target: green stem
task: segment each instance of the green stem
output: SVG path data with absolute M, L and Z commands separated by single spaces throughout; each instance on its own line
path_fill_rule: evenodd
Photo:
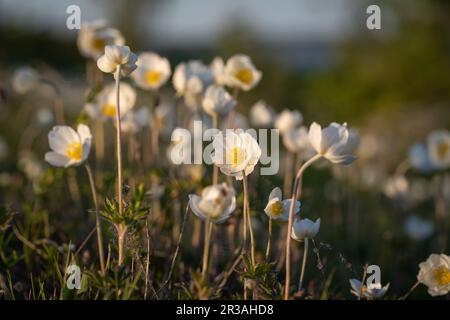
M 301 292 L 302 288 L 303 281 L 305 269 L 306 264 L 307 260 L 308 248 L 308 238 L 305 238 L 304 243 L 304 248 L 302 266 L 300 276 L 299 278 L 298 291 Z

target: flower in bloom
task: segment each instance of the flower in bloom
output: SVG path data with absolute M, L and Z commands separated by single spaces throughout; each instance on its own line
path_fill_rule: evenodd
M 367 286 L 362 284 L 362 282 L 356 279 L 351 279 L 349 280 L 352 290 L 351 288 L 351 293 L 356 296 L 360 298 L 378 299 L 383 297 L 386 293 L 389 288 L 390 284 L 390 283 L 386 284 L 384 287 L 379 283 L 371 283 Z
M 259 100 L 254 104 L 250 110 L 250 120 L 253 126 L 263 128 L 267 128 L 271 126 L 272 126 L 275 117 L 275 113 L 272 107 L 269 106 L 265 101 L 261 100 Z
M 222 115 L 226 115 L 230 111 L 236 106 L 236 102 L 226 90 L 222 86 L 212 85 L 207 88 L 202 102 L 203 110 L 207 113 L 212 116 Z
M 238 88 L 243 90 L 248 91 L 255 87 L 260 81 L 262 76 L 262 72 L 256 69 L 253 63 L 250 58 L 246 55 L 241 54 L 237 54 L 229 58 L 225 66 L 226 80 L 228 86 Z
M 137 67 L 136 62 L 138 57 L 132 52 L 128 46 L 110 45 L 105 46 L 105 53 L 97 61 L 97 65 L 99 69 L 103 72 L 108 73 L 113 73 L 116 77 L 116 72 L 119 66 L 121 66 L 121 76 L 125 77 L 132 73 Z
M 236 201 L 235 192 L 233 188 L 227 186 L 226 183 L 212 185 L 204 188 L 200 197 L 194 194 L 189 195 L 189 205 L 191 209 L 200 219 L 212 222 L 213 223 L 221 223 L 228 219 L 236 207 Z
M 431 254 L 427 260 L 419 264 L 420 269 L 417 278 L 419 282 L 425 284 L 428 288 L 428 293 L 432 296 L 439 296 L 447 294 L 450 290 L 450 257 L 444 254 Z
M 307 238 L 311 239 L 315 237 L 317 234 L 320 228 L 320 218 L 318 219 L 314 222 L 306 218 L 307 219 L 295 220 L 294 221 L 292 228 L 292 238 L 297 241 L 301 241 Z
M 287 221 L 289 218 L 289 212 L 291 203 L 291 199 L 282 200 L 282 193 L 280 188 L 276 186 L 272 191 L 269 196 L 268 204 L 266 206 L 264 210 L 269 217 L 274 220 L 280 220 Z M 294 208 L 294 214 L 299 213 L 301 205 L 300 201 L 296 201 Z
M 30 67 L 26 66 L 20 68 L 15 71 L 12 77 L 12 86 L 15 92 L 20 93 L 18 94 L 23 94 L 30 91 L 36 87 L 39 81 L 40 76 L 36 70 Z
M 300 125 L 302 124 L 303 118 L 302 114 L 298 111 L 296 110 L 290 111 L 292 110 L 284 110 L 277 117 L 274 124 L 275 128 L 279 130 L 281 134 L 287 133 L 289 131 L 294 129 Z
M 114 119 L 116 112 L 117 108 L 116 103 L 116 89 L 114 83 L 103 88 L 101 92 L 96 96 L 92 102 L 86 104 L 84 108 L 90 117 L 94 119 L 100 119 L 105 120 L 110 119 Z M 126 83 L 120 83 L 120 114 L 122 118 L 134 107 L 136 99 L 136 92 L 131 86 Z
M 411 215 L 406 221 L 404 226 L 404 230 L 407 235 L 414 240 L 422 240 L 428 238 L 432 234 L 434 230 L 434 226 L 432 222 L 423 219 L 415 215 Z
M 288 131 L 283 136 L 283 142 L 285 147 L 289 151 L 293 153 L 297 153 L 301 152 L 307 157 L 311 155 L 314 151 L 310 143 L 309 138 L 308 129 L 303 126 L 302 127 Z
M 136 71 L 132 73 L 131 77 L 140 88 L 145 89 L 158 90 L 161 86 L 165 84 L 169 78 L 171 74 L 171 68 L 168 59 L 157 54 L 152 52 L 144 52 L 139 55 L 136 63 L 137 67 Z
M 317 153 L 333 163 L 347 165 L 351 163 L 356 159 L 355 152 L 359 144 L 359 136 L 356 131 L 348 129 L 346 124 L 341 125 L 336 123 L 332 123 L 326 128 L 322 129 L 320 125 L 315 122 L 311 124 L 309 132 L 309 137 L 311 144 Z
M 52 151 L 45 154 L 45 160 L 52 165 L 58 167 L 67 167 L 81 164 L 83 162 L 87 159 L 90 151 L 92 136 L 89 127 L 83 124 L 79 124 L 76 131 L 68 126 L 56 126 L 48 133 L 49 146 Z
M 261 155 L 261 150 L 256 140 L 248 133 L 241 130 L 234 131 L 232 130 L 226 130 L 225 133 L 221 132 L 213 137 L 213 149 L 212 160 L 220 169 L 222 173 L 230 176 L 234 176 L 237 180 L 243 180 L 243 174 L 248 175 L 253 171 Z
M 105 46 L 110 45 L 124 45 L 124 39 L 121 33 L 116 29 L 107 26 L 106 20 L 101 19 L 88 23 L 83 23 L 80 29 L 77 41 L 77 44 L 81 54 L 86 57 L 92 59 L 97 60 L 104 52 Z
M 178 95 L 184 97 L 186 105 L 192 108 L 200 106 L 201 102 L 201 96 L 209 85 L 214 84 L 214 77 L 210 69 L 200 61 L 194 60 L 186 63 L 181 63 L 176 66 L 172 79 L 173 85 Z
M 446 130 L 438 130 L 430 133 L 427 138 L 428 149 L 431 162 L 434 167 L 439 170 L 446 169 L 450 167 L 450 133 Z

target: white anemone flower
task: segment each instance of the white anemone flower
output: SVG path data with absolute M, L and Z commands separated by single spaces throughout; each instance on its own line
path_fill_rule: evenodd
M 319 231 L 320 227 L 320 218 L 318 219 L 314 222 L 312 220 L 305 218 L 307 219 L 295 220 L 294 220 L 292 228 L 292 236 L 291 234 L 292 239 L 296 240 L 297 241 L 301 241 L 307 238 L 311 239 L 315 237 Z
M 303 153 L 305 158 L 306 158 L 312 155 L 314 151 L 310 143 L 308 130 L 304 125 L 302 127 L 288 131 L 283 136 L 283 142 L 286 149 L 292 153 L 299 153 L 299 152 Z
M 444 254 L 431 254 L 427 260 L 419 264 L 420 271 L 417 277 L 419 282 L 425 284 L 428 288 L 428 293 L 432 296 L 439 296 L 447 294 L 450 290 L 450 257 Z
M 267 104 L 264 100 L 259 100 L 251 107 L 250 112 L 250 121 L 254 127 L 265 128 L 271 127 L 274 121 L 275 113 L 272 107 Z
M 289 211 L 291 203 L 291 199 L 287 199 L 283 200 L 282 197 L 282 193 L 281 188 L 277 187 L 272 190 L 269 196 L 268 202 L 264 210 L 265 212 L 271 219 L 276 220 L 288 221 L 289 217 Z M 296 201 L 294 208 L 294 215 L 298 213 L 300 210 L 301 205 L 300 201 Z
M 311 144 L 317 153 L 333 163 L 347 165 L 356 160 L 355 152 L 359 144 L 359 134 L 354 130 L 349 130 L 346 124 L 341 125 L 336 123 L 332 123 L 326 128 L 322 129 L 320 125 L 315 122 L 313 122 L 310 127 L 309 133 L 309 137 Z
M 220 57 L 215 57 L 211 63 L 210 68 L 214 78 L 215 84 L 221 86 L 226 85 L 226 80 L 225 65 L 223 59 Z
M 432 222 L 421 218 L 415 215 L 411 215 L 413 216 L 409 216 L 404 225 L 404 231 L 411 239 L 420 241 L 425 239 L 431 236 L 434 230 L 434 226 Z
M 213 117 L 220 115 L 222 116 L 227 115 L 236 105 L 236 101 L 222 86 L 212 85 L 207 88 L 202 103 L 203 109 L 206 113 Z
M 40 77 L 38 72 L 34 68 L 27 66 L 16 69 L 12 77 L 12 86 L 14 91 L 20 94 L 24 94 L 34 89 L 38 85 Z
M 389 288 L 390 284 L 391 283 L 389 283 L 384 286 L 383 286 L 379 283 L 372 283 L 368 285 L 367 286 L 362 284 L 362 282 L 357 279 L 351 279 L 349 280 L 352 290 L 351 288 L 351 293 L 359 298 L 378 299 L 383 297 L 386 293 Z
M 441 170 L 446 169 L 450 167 L 450 133 L 446 130 L 438 130 L 431 132 L 428 136 L 427 141 L 429 154 L 432 165 L 437 169 Z
M 176 66 L 172 79 L 173 85 L 178 95 L 183 96 L 187 106 L 193 108 L 200 106 L 201 102 L 201 96 L 209 85 L 214 84 L 214 77 L 211 70 L 200 61 L 194 60 L 186 63 L 181 63 Z
M 260 81 L 262 76 L 262 72 L 256 69 L 254 65 L 249 56 L 241 54 L 236 54 L 227 60 L 227 62 L 225 66 L 226 80 L 228 86 L 241 89 L 241 90 L 248 91 L 255 87 Z
M 200 197 L 194 194 L 189 194 L 189 205 L 191 209 L 200 219 L 214 223 L 221 223 L 228 219 L 235 209 L 236 207 L 236 201 L 235 192 L 233 188 L 227 186 L 225 182 L 221 184 L 213 185 L 204 188 Z
M 97 61 L 97 65 L 99 69 L 103 72 L 108 73 L 112 73 L 116 78 L 116 72 L 119 66 L 121 71 L 120 74 L 123 78 L 129 75 L 137 68 L 136 62 L 138 57 L 132 52 L 128 46 L 108 45 L 105 48 L 105 53 Z
M 246 176 L 252 172 L 261 155 L 261 150 L 256 140 L 248 133 L 241 130 L 231 131 L 233 130 L 226 130 L 226 132 L 221 132 L 215 135 L 212 142 L 213 148 L 212 160 L 220 169 L 223 174 L 230 176 L 234 176 L 238 180 L 242 180 L 244 172 Z
M 420 172 L 427 173 L 431 172 L 434 168 L 430 158 L 430 153 L 429 155 L 428 149 L 426 145 L 421 143 L 417 143 L 412 146 L 409 151 L 409 161 L 412 167 Z
M 146 89 L 157 90 L 166 83 L 169 78 L 171 74 L 171 69 L 170 64 L 167 58 L 161 56 L 153 52 L 146 52 L 139 54 L 137 62 L 136 61 L 137 68 L 135 72 L 133 72 L 131 76 L 136 83 L 139 88 Z
M 299 111 L 295 110 L 291 111 L 286 109 L 281 112 L 277 117 L 274 124 L 275 128 L 279 130 L 281 134 L 284 134 L 291 130 L 292 130 L 301 125 L 303 121 L 303 117 L 301 113 Z
M 86 57 L 92 59 L 97 60 L 104 52 L 106 45 L 124 45 L 124 38 L 120 32 L 116 29 L 109 27 L 108 26 L 106 21 L 102 19 L 82 24 L 78 35 L 77 44 L 81 54 Z
M 117 107 L 116 104 L 116 91 L 115 84 L 112 83 L 104 88 L 102 90 L 94 99 L 92 102 L 86 104 L 84 108 L 89 116 L 94 119 L 102 119 L 100 120 L 114 119 L 116 114 Z M 125 83 L 120 83 L 120 114 L 122 118 L 134 107 L 136 100 L 136 91 L 129 84 Z
M 58 167 L 66 167 L 79 165 L 87 159 L 90 151 L 92 136 L 89 127 L 83 124 L 79 124 L 76 131 L 68 126 L 56 126 L 48 133 L 49 146 L 52 151 L 45 154 L 45 160 L 52 165 Z

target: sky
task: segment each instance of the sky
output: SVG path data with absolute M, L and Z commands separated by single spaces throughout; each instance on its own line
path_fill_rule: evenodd
M 354 6 L 350 6 L 351 0 L 190 0 L 164 0 L 156 4 L 140 1 L 134 2 L 134 9 L 140 14 L 126 12 L 127 19 L 133 19 L 132 24 L 138 26 L 138 37 L 144 38 L 148 34 L 162 46 L 172 46 L 193 44 L 206 45 L 212 42 L 223 29 L 238 20 L 251 27 L 262 40 L 273 41 L 303 39 L 313 39 L 320 41 L 330 41 L 346 35 L 351 29 Z M 0 24 L 12 25 L 22 28 L 27 28 L 32 32 L 47 32 L 56 37 L 68 38 L 73 36 L 73 32 L 65 27 L 67 17 L 66 8 L 70 5 L 78 5 L 81 10 L 81 21 L 88 21 L 99 18 L 106 18 L 112 25 L 119 23 L 119 19 L 129 7 L 120 6 L 121 1 L 93 0 L 35 0 L 31 1 L 19 0 L 0 0 Z

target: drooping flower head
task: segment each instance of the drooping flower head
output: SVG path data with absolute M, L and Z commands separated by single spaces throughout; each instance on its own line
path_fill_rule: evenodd
M 45 154 L 45 160 L 52 165 L 58 167 L 66 167 L 79 165 L 87 159 L 90 151 L 92 136 L 89 127 L 83 124 L 79 124 L 76 131 L 68 126 L 56 126 L 48 133 L 49 146 L 52 151 Z
M 246 176 L 253 171 L 261 155 L 261 150 L 256 140 L 248 133 L 241 130 L 226 130 L 225 132 L 221 132 L 214 136 L 212 144 L 213 144 L 213 150 L 212 159 L 215 165 L 219 167 L 222 173 L 230 176 L 234 176 L 237 180 L 242 180 L 244 171 Z
M 226 115 L 230 111 L 236 106 L 236 102 L 226 90 L 221 86 L 212 85 L 207 88 L 202 103 L 203 109 L 206 113 L 212 116 L 222 115 Z
M 241 89 L 241 90 L 248 91 L 254 88 L 260 81 L 262 76 L 262 72 L 256 69 L 254 65 L 249 56 L 241 54 L 236 54 L 228 59 L 225 66 L 226 80 L 228 86 Z
M 351 163 L 356 159 L 355 152 L 359 144 L 359 136 L 356 131 L 348 129 L 346 124 L 341 125 L 336 123 L 332 123 L 326 128 L 322 129 L 321 126 L 314 122 L 311 124 L 309 132 L 309 137 L 311 144 L 318 154 L 322 155 L 325 158 L 333 163 L 347 165 Z
M 277 117 L 274 124 L 275 128 L 279 130 L 281 134 L 284 134 L 296 128 L 302 124 L 303 118 L 302 114 L 299 111 L 295 110 L 291 111 L 286 109 L 281 112 Z
M 282 195 L 281 188 L 277 187 L 272 190 L 269 196 L 268 202 L 264 210 L 265 212 L 271 219 L 276 220 L 288 221 L 289 217 L 289 212 L 291 203 L 291 199 L 287 199 L 283 200 Z M 296 201 L 294 208 L 294 215 L 298 213 L 300 210 L 301 205 L 300 201 Z
M 227 186 L 225 183 L 213 185 L 204 188 L 200 197 L 194 194 L 189 195 L 189 205 L 192 211 L 202 220 L 208 220 L 213 223 L 221 223 L 228 219 L 236 207 L 236 201 L 235 192 L 233 188 Z
M 314 222 L 306 218 L 307 219 L 295 220 L 294 221 L 292 228 L 292 238 L 297 241 L 301 241 L 307 238 L 311 239 L 315 237 L 317 234 L 320 228 L 320 218 L 318 219 Z
M 105 46 L 110 45 L 124 45 L 125 41 L 121 33 L 116 29 L 107 26 L 107 22 L 102 19 L 100 20 L 96 20 L 92 22 L 87 23 L 83 23 L 80 29 L 77 41 L 77 44 L 81 54 L 86 57 L 92 59 L 96 60 L 103 54 L 105 50 Z
M 162 57 L 154 52 L 145 52 L 140 54 L 139 54 L 137 62 L 136 61 L 137 69 L 132 74 L 131 76 L 138 86 L 143 89 L 148 90 L 157 90 L 166 83 L 169 78 L 171 74 L 171 69 L 170 64 L 167 58 Z
M 308 158 L 314 154 L 314 150 L 311 145 L 309 137 L 308 129 L 303 126 L 296 129 L 290 130 L 283 135 L 283 142 L 286 149 L 292 153 L 301 153 L 304 158 Z
M 427 260 L 419 264 L 420 271 L 417 277 L 418 281 L 424 284 L 428 287 L 428 293 L 432 296 L 439 296 L 447 294 L 450 290 L 450 257 L 444 254 L 431 254 Z
M 116 78 L 116 72 L 119 66 L 121 71 L 120 74 L 123 78 L 129 75 L 137 68 L 136 62 L 138 57 L 132 52 L 128 46 L 110 45 L 105 46 L 105 53 L 97 61 L 97 65 L 99 69 L 103 72 L 108 73 L 112 73 Z
M 390 284 L 390 283 L 386 284 L 384 287 L 379 283 L 371 283 L 368 285 L 363 285 L 363 283 L 357 279 L 351 279 L 349 280 L 351 287 L 351 293 L 356 296 L 360 298 L 377 299 L 382 298 L 386 293 L 389 288 Z
M 267 128 L 271 126 L 272 126 L 275 117 L 275 113 L 272 107 L 269 106 L 265 101 L 261 100 L 259 100 L 254 104 L 250 110 L 250 121 L 254 127 Z

